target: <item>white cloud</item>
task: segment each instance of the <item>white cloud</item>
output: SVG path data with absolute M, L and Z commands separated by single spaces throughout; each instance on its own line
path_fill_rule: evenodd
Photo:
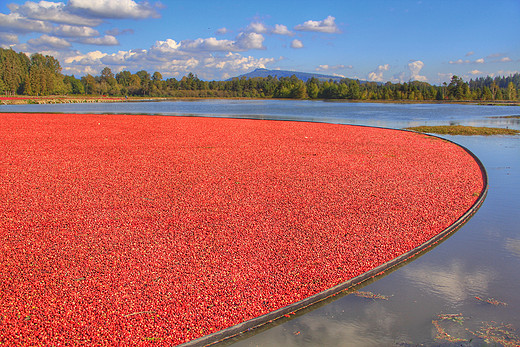
M 237 36 L 235 41 L 226 39 L 220 40 L 213 37 L 203 39 L 202 37 L 194 40 L 187 40 L 181 41 L 179 50 L 188 51 L 192 53 L 201 52 L 231 52 L 244 51 L 252 49 L 264 49 L 263 43 L 264 37 L 260 34 L 253 32 L 249 32 L 245 33 L 241 33 Z
M 388 71 L 389 69 L 389 64 L 384 64 L 386 65 L 379 65 L 377 69 L 376 70 L 369 73 L 367 77 L 368 80 L 371 81 L 378 82 L 382 82 L 384 81 L 383 77 L 384 71 Z
M 299 49 L 304 47 L 303 43 L 301 43 L 303 42 L 297 39 L 294 39 L 291 43 L 291 48 Z
M 273 34 L 284 35 L 292 35 L 292 32 L 288 30 L 287 26 L 279 24 L 276 24 L 273 30 L 272 31 Z
M 279 24 L 277 24 L 273 27 L 266 26 L 266 25 L 260 22 L 251 22 L 244 31 L 248 33 L 252 32 L 255 33 L 262 34 L 271 33 L 269 34 L 285 35 L 289 36 L 292 35 L 292 32 L 288 30 L 287 26 Z
M 99 19 L 82 17 L 71 13 L 67 10 L 67 6 L 62 2 L 55 2 L 43 1 L 37 2 L 28 1 L 21 5 L 16 5 L 14 4 L 10 6 L 11 12 L 16 13 L 25 18 L 36 20 L 47 21 L 57 23 L 78 25 L 91 26 L 97 26 L 103 22 Z
M 99 32 L 91 27 L 85 26 L 60 25 L 52 32 L 56 35 L 66 37 L 89 37 L 98 36 Z
M 67 73 L 81 74 L 90 73 L 94 70 L 100 72 L 106 65 L 114 71 L 125 69 L 136 72 L 144 67 L 149 71 L 160 71 L 165 77 L 180 76 L 190 72 L 196 73 L 203 78 L 216 79 L 229 75 L 236 75 L 255 68 L 265 68 L 267 64 L 274 62 L 275 58 L 262 58 L 246 57 L 236 52 L 247 50 L 263 48 L 263 35 L 252 32 L 238 34 L 236 41 L 230 40 L 220 40 L 213 38 L 186 40 L 180 42 L 170 39 L 156 41 L 154 45 L 148 50 L 121 51 L 111 54 L 106 54 L 96 51 L 85 54 L 76 53 L 65 58 L 63 68 Z
M 408 68 L 410 72 L 410 80 L 414 81 L 414 80 L 423 82 L 427 82 L 428 80 L 426 76 L 423 76 L 419 75 L 420 72 L 424 66 L 424 62 L 418 60 L 417 61 L 413 61 L 408 64 Z
M 258 22 L 251 22 L 246 29 L 246 31 L 251 32 L 260 33 L 258 34 L 266 33 L 268 30 L 266 26 L 262 23 Z
M 466 59 L 467 60 L 460 59 L 453 61 L 449 61 L 449 64 L 481 64 L 485 63 L 485 60 L 482 58 L 480 58 L 473 61 Z
M 449 61 L 449 64 L 465 64 L 470 63 L 470 60 L 465 60 L 459 59 L 455 61 Z
M 260 49 L 266 49 L 263 45 L 264 37 L 260 34 L 252 32 L 250 33 L 241 33 L 237 36 L 236 41 L 236 46 L 239 50 Z
M 133 34 L 135 30 L 131 29 L 125 29 L 121 30 L 117 28 L 113 28 L 106 31 L 105 30 L 105 34 L 114 36 L 126 34 Z
M 167 61 L 158 63 L 147 60 L 143 60 L 150 66 L 150 71 L 165 71 L 161 72 L 164 77 L 184 75 L 189 72 L 193 72 L 196 68 L 199 72 L 201 68 L 200 66 L 201 64 L 200 60 L 193 57 L 185 57 L 182 59 L 174 59 Z M 140 61 L 137 63 L 129 65 L 129 68 L 135 70 L 140 69 L 139 66 L 142 66 Z M 147 59 L 147 57 L 143 55 L 142 59 Z
M 438 79 L 440 83 L 443 82 L 449 82 L 453 76 L 453 73 L 437 73 Z
M 95 75 L 99 75 L 101 71 L 102 70 L 95 66 L 86 65 L 88 66 L 76 66 L 68 68 L 64 68 L 64 73 L 71 75 L 84 75 L 82 76 L 89 74 L 95 76 Z
M 126 64 L 132 64 L 133 62 L 137 62 L 141 61 L 146 62 L 144 58 L 147 54 L 147 50 L 133 50 L 131 51 L 119 51 L 116 53 L 111 54 L 102 56 L 98 59 L 105 65 L 116 65 L 123 68 Z
M 469 72 L 469 73 L 473 75 L 476 75 L 483 74 L 483 72 L 476 69 Z
M 181 42 L 182 49 L 188 51 L 232 51 L 236 50 L 235 46 L 235 42 L 230 40 L 219 40 L 213 37 L 203 39 L 202 37 L 195 40 L 185 40 Z
M 511 75 L 520 74 L 520 70 L 498 70 L 497 73 L 498 76 L 507 76 Z
M 68 5 L 71 10 L 82 15 L 92 16 L 95 18 L 131 18 L 135 19 L 148 18 L 157 18 L 159 15 L 155 8 L 146 2 L 138 3 L 132 0 L 69 0 Z
M 4 43 L 8 45 L 10 44 L 14 44 L 19 42 L 18 37 L 16 34 L 0 32 L 0 44 Z
M 413 81 L 428 82 L 428 78 L 426 76 L 420 75 L 420 71 L 422 70 L 425 65 L 422 61 L 418 60 L 414 61 L 410 61 L 406 67 L 408 71 L 402 71 L 393 75 L 393 77 L 389 81 L 393 83 L 401 83 L 409 81 Z M 380 66 L 377 70 L 369 74 L 370 80 L 374 81 L 383 82 L 381 68 L 386 66 Z M 439 78 L 443 78 L 446 76 L 440 76 L 443 74 L 438 74 Z
M 290 36 L 294 34 L 289 30 L 288 30 L 287 26 L 281 24 L 277 24 L 276 23 L 274 27 L 267 26 L 263 23 L 259 22 L 251 22 L 244 31 L 248 33 L 267 34 L 265 33 Z
M 25 1 L 22 5 L 9 4 L 10 14 L 0 14 L 0 44 L 25 52 L 54 52 L 53 56 L 61 61 L 64 73 L 73 73 L 77 75 L 98 74 L 107 65 L 114 71 L 125 69 L 135 72 L 144 68 L 150 71 L 160 71 L 165 76 L 178 76 L 192 71 L 201 76 L 215 79 L 224 76 L 232 76 L 256 68 L 264 68 L 275 61 L 275 58 L 244 56 L 238 53 L 250 50 L 264 49 L 264 34 L 292 35 L 285 25 L 277 24 L 273 28 L 256 21 L 251 23 L 245 31 L 238 34 L 234 39 L 220 40 L 214 37 L 185 40 L 166 39 L 155 43 L 149 50 L 139 49 L 120 51 L 110 54 L 104 53 L 100 50 L 86 53 L 71 49 L 73 44 L 82 44 L 112 46 L 120 44 L 116 36 L 133 30 L 121 30 L 114 28 L 106 31 L 104 36 L 97 27 L 108 18 L 120 19 L 124 18 L 135 19 L 158 16 L 159 4 L 155 5 L 151 1 L 125 0 L 65 0 L 61 1 Z M 335 28 L 334 17 L 318 22 L 315 31 L 332 32 Z M 17 44 L 18 40 L 16 33 L 31 33 L 37 32 L 45 34 L 37 38 L 33 38 L 22 44 Z M 217 34 L 229 34 L 227 27 L 217 30 Z M 299 39 L 292 43 L 293 47 L 304 47 Z
M 274 58 L 263 58 L 257 59 L 251 56 L 245 57 L 237 53 L 231 53 L 231 52 L 222 57 L 218 58 L 206 63 L 205 68 L 216 68 L 220 70 L 239 71 L 247 71 L 252 69 L 261 68 L 265 68 L 266 64 L 274 62 Z
M 342 64 L 330 66 L 331 65 L 323 64 L 325 65 L 320 65 L 314 70 L 319 71 L 324 71 L 335 70 L 348 69 L 352 69 L 353 67 L 352 65 L 348 65 L 348 66 Z
M 24 17 L 17 13 L 6 14 L 0 13 L 0 28 L 4 28 L 11 31 L 22 33 L 32 32 L 49 33 L 53 30 L 53 26 L 50 24 L 40 20 L 36 20 L 28 19 Z
M 132 60 L 132 56 L 133 56 L 138 53 L 130 51 L 119 51 L 116 53 L 108 54 L 100 57 L 98 60 L 104 64 L 105 65 L 110 65 L 112 66 L 117 65 L 120 67 L 122 67 L 130 61 Z
M 486 57 L 487 59 L 491 59 L 490 63 L 505 63 L 514 61 L 509 57 L 503 55 L 505 54 L 501 53 L 493 53 L 495 54 L 491 54 Z M 449 61 L 449 64 L 483 64 L 486 62 L 484 58 L 479 58 L 473 61 L 467 59 L 463 60 L 464 59 L 460 59 L 453 61 Z M 468 54 L 465 55 L 468 56 Z
M 402 83 L 406 81 L 407 79 L 407 74 L 403 71 L 402 71 L 398 73 L 393 75 L 393 76 L 390 80 L 390 82 L 395 83 Z
M 94 51 L 84 54 L 78 54 L 74 56 L 69 57 L 64 60 L 66 64 L 70 64 L 75 63 L 86 65 L 90 64 L 94 64 L 102 58 L 108 54 L 104 53 L 103 53 L 99 51 Z
M 200 78 L 213 79 L 225 78 L 258 68 L 266 68 L 267 64 L 274 62 L 275 58 L 255 58 L 251 56 L 243 56 L 239 53 L 231 52 L 224 54 L 217 52 L 213 53 L 203 50 L 198 50 L 190 52 L 183 51 L 183 45 L 171 39 L 163 41 L 157 41 L 154 46 L 147 50 L 120 51 L 113 54 L 107 54 L 97 51 L 84 54 L 77 53 L 64 59 L 63 69 L 66 73 L 82 75 L 87 73 L 98 74 L 106 65 L 114 71 L 119 71 L 126 69 L 134 72 L 140 70 L 145 66 L 147 71 L 160 71 L 164 77 L 176 77 L 184 75 L 189 72 L 195 72 Z
M 230 31 L 226 28 L 225 27 L 217 29 L 216 34 L 219 35 L 223 35 L 228 33 Z
M 379 74 L 375 72 L 370 72 L 367 77 L 368 80 L 370 81 L 381 82 L 383 81 L 382 76 L 382 72 L 379 76 Z
M 465 56 L 470 56 L 474 55 L 474 51 L 471 51 L 467 53 L 466 52 Z
M 156 41 L 155 45 L 151 49 L 162 53 L 173 53 L 177 51 L 180 48 L 181 44 L 172 39 L 168 39 L 164 41 Z
M 32 48 L 37 48 L 38 50 L 61 49 L 70 47 L 72 45 L 64 39 L 44 34 L 36 39 L 31 39 L 27 41 L 27 45 Z
M 102 37 L 94 37 L 82 38 L 78 40 L 77 41 L 84 44 L 99 45 L 106 46 L 112 46 L 119 45 L 119 42 L 116 37 L 110 35 L 106 35 Z
M 312 32 L 331 33 L 338 33 L 340 32 L 338 28 L 335 23 L 335 17 L 329 16 L 327 18 L 321 21 L 308 20 L 302 24 L 297 25 L 294 29 L 298 31 L 308 31 Z
M 8 14 L 0 13 L 0 30 L 18 33 L 26 33 L 35 32 L 48 34 L 52 33 L 57 36 L 79 38 L 78 42 L 93 44 L 110 45 L 119 44 L 113 33 L 109 32 L 107 36 L 95 38 L 100 33 L 92 28 L 103 23 L 103 18 L 137 18 L 158 17 L 156 9 L 147 2 L 136 3 L 132 0 L 70 0 L 67 4 L 63 2 L 42 1 L 36 2 L 27 0 L 23 5 L 13 4 L 7 5 L 12 13 Z M 31 43 L 27 42 L 26 46 L 30 47 Z M 122 33 L 118 29 L 116 34 Z M 62 24 L 57 27 L 53 24 Z M 82 38 L 93 38 L 88 40 Z

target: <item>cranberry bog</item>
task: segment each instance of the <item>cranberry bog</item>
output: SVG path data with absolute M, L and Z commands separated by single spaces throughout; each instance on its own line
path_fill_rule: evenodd
M 368 127 L 315 123 L 219 118 L 124 115 L 28 114 L 0 114 L 0 343 L 11 345 L 63 345 L 67 344 L 132 345 L 151 342 L 162 345 L 211 343 L 283 316 L 346 289 L 400 263 L 449 235 L 475 211 L 486 196 L 487 176 L 478 159 L 462 147 L 443 139 L 412 132 Z

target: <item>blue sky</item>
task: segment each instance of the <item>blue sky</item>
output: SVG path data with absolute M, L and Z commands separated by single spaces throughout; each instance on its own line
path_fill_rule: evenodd
M 404 82 L 416 80 L 437 84 L 449 81 L 454 74 L 467 80 L 483 76 L 511 75 L 520 71 L 520 0 L 455 0 L 389 1 L 301 0 L 297 2 L 265 0 L 259 1 L 198 0 L 146 1 L 124 0 L 84 0 L 50 1 L 0 0 L 0 45 L 4 48 L 12 47 L 16 51 L 49 54 L 59 59 L 64 73 L 78 77 L 88 74 L 97 75 L 108 65 L 115 74 L 121 70 L 159 72 L 165 77 L 180 78 L 191 71 L 207 81 L 225 79 L 260 68 L 313 72 L 381 82 Z

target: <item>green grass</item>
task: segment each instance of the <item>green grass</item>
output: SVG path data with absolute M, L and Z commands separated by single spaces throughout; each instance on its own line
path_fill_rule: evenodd
M 405 129 L 425 133 L 430 133 L 450 135 L 463 135 L 467 136 L 474 135 L 483 135 L 487 136 L 494 135 L 516 135 L 520 134 L 519 130 L 510 129 L 502 128 L 480 127 L 467 126 L 455 125 L 450 125 L 448 126 L 421 126 L 405 128 Z

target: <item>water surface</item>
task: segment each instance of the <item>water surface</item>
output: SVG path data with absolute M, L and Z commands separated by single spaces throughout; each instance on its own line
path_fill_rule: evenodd
M 210 99 L 206 100 L 184 101 L 105 103 L 26 105 L 8 105 L 0 106 L 0 112 L 51 112 L 74 113 L 114 113 L 180 115 L 247 118 L 327 122 L 342 124 L 356 124 L 397 128 L 420 125 L 438 125 L 459 124 L 479 126 L 508 126 L 512 128 L 520 126 L 520 119 L 492 118 L 520 114 L 520 107 L 508 106 L 490 106 L 447 104 L 401 104 L 334 102 L 290 100 L 233 100 Z

